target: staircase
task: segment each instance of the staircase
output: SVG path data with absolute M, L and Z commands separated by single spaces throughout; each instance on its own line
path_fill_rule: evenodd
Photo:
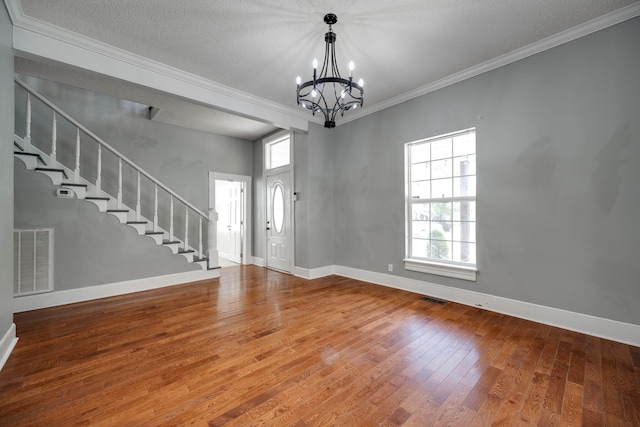
M 71 117 L 20 79 L 16 78 L 16 94 L 23 90 L 26 95 L 24 110 L 25 125 L 24 136 L 14 135 L 15 157 L 23 162 L 26 168 L 48 176 L 55 187 L 59 197 L 73 197 L 94 204 L 99 212 L 116 217 L 121 225 L 134 228 L 140 237 L 153 239 L 157 245 L 167 248 L 174 254 L 185 258 L 187 262 L 197 264 L 204 270 L 215 270 L 219 268 L 216 235 L 217 213 L 212 209 L 206 214 L 181 197 Z M 32 111 L 36 101 L 40 117 L 43 111 L 51 117 L 50 126 L 38 126 L 39 130 L 46 128 L 50 133 L 50 141 L 32 140 Z M 63 121 L 65 131 L 63 135 L 59 135 L 59 121 Z M 106 169 L 106 164 L 113 165 L 115 170 Z M 73 139 L 69 137 L 70 129 L 75 134 Z M 69 165 L 69 159 L 74 159 L 73 164 Z M 133 183 L 125 177 L 133 178 Z M 113 177 L 117 176 L 117 184 Z

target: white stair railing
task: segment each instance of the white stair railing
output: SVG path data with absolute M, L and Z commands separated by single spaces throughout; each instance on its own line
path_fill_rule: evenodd
M 37 150 L 49 158 L 50 166 L 54 168 L 60 157 L 58 150 L 58 120 L 62 118 L 75 127 L 74 162 L 73 168 L 69 168 L 73 175 L 74 184 L 80 184 L 83 179 L 95 186 L 96 196 L 103 194 L 116 200 L 118 209 L 124 209 L 123 196 L 123 163 L 133 169 L 136 174 L 135 221 L 142 221 L 141 182 L 141 177 L 148 179 L 154 186 L 152 231 L 157 232 L 162 229 L 159 225 L 159 190 L 164 191 L 169 197 L 169 228 L 168 232 L 169 242 L 176 238 L 175 229 L 174 203 L 179 201 L 185 208 L 183 246 L 183 250 L 189 250 L 189 214 L 195 214 L 198 218 L 198 236 L 197 253 L 199 258 L 204 258 L 208 254 L 210 268 L 218 266 L 215 234 L 217 218 L 217 214 L 212 210 L 207 214 L 183 198 L 81 124 L 20 79 L 16 78 L 15 82 L 18 86 L 26 91 L 25 120 L 24 150 L 30 152 L 34 148 L 32 138 L 32 102 L 34 97 L 52 112 L 51 133 L 51 147 L 49 153 Z M 103 187 L 103 149 L 113 154 L 118 161 L 117 172 L 118 179 L 117 192 L 115 196 L 105 191 Z M 85 146 L 90 143 L 85 138 L 81 140 L 81 133 L 97 144 L 95 180 L 91 181 L 81 174 L 81 146 Z M 206 252 L 203 239 L 203 223 L 207 225 L 207 231 Z M 83 151 L 90 152 L 89 147 Z

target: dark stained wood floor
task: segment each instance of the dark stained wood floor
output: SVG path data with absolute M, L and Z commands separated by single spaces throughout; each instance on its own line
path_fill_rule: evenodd
M 536 425 L 640 426 L 640 349 L 451 302 L 444 306 L 421 300 L 419 295 L 335 276 L 309 281 L 252 266 L 223 269 L 220 279 L 18 314 L 15 319 L 20 340 L 0 375 L 0 426 L 140 425 L 323 426 Z

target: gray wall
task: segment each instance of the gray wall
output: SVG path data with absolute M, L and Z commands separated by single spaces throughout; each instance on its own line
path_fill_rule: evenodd
M 95 205 L 81 200 L 56 198 L 55 189 L 48 177 L 33 171 L 26 170 L 23 163 L 18 159 L 14 161 L 15 178 L 14 211 L 16 229 L 54 228 L 54 291 L 72 289 L 189 271 L 201 269 L 196 265 L 187 263 L 184 257 L 171 254 L 168 248 L 156 245 L 152 238 L 139 236 L 133 228 L 119 223 L 116 217 L 98 211 Z
M 3 2 L 0 6 L 0 92 L 3 96 L 0 96 L 0 199 L 5 202 L 0 204 L 0 273 L 0 324 L 0 340 L 3 338 L 13 323 L 13 307 L 12 303 L 13 283 L 13 208 L 10 202 L 13 198 L 13 119 L 14 101 L 12 35 L 12 25 Z
M 251 175 L 253 166 L 252 142 L 178 127 L 148 120 L 145 106 L 56 83 L 30 77 L 25 77 L 29 84 L 97 135 L 204 212 L 208 209 L 208 171 L 245 175 Z M 57 289 L 69 289 L 193 270 L 194 265 L 188 265 L 178 257 L 167 256 L 162 248 L 154 248 L 151 239 L 137 237 L 133 231 L 116 225 L 114 218 L 95 213 L 96 208 L 86 202 L 67 203 L 50 197 L 51 190 L 32 180 L 17 184 L 21 194 L 16 196 L 16 227 L 55 227 L 56 245 L 55 276 Z M 48 153 L 51 128 L 50 113 L 34 101 L 32 138 L 34 144 Z M 64 120 L 58 120 L 58 160 L 73 168 L 74 164 L 74 128 L 66 124 Z M 95 144 L 82 136 L 82 153 L 81 170 L 92 183 L 95 179 L 96 157 Z M 117 195 L 117 172 L 115 158 L 103 153 L 103 188 Z M 124 187 L 124 203 L 135 209 L 136 180 L 133 173 L 125 168 Z M 153 187 L 150 181 L 142 181 L 142 213 L 149 219 L 153 219 Z M 24 93 L 17 92 L 16 130 L 20 135 L 24 132 Z M 176 202 L 175 213 L 175 234 L 182 240 L 184 235 L 184 208 Z M 169 228 L 168 197 L 160 193 L 160 224 L 167 232 Z M 190 215 L 190 245 L 197 248 L 198 228 L 196 215 Z M 22 194 L 37 193 L 39 198 L 27 200 Z M 84 265 L 77 265 L 76 255 L 84 261 Z M 111 234 L 100 238 L 103 232 Z M 65 154 L 64 147 L 70 150 Z
M 334 148 L 333 139 L 334 135 L 331 130 L 326 129 L 319 124 L 309 123 L 310 131 L 308 137 L 308 166 L 305 174 L 301 173 L 300 182 L 306 180 L 306 193 L 301 194 L 300 201 L 296 203 L 296 209 L 300 203 L 306 204 L 307 214 L 308 255 L 308 265 L 303 267 L 316 268 L 335 264 L 334 254 L 333 254 L 335 222 L 334 211 L 334 177 L 333 154 Z
M 392 262 L 398 275 L 640 325 L 640 268 L 638 262 L 640 195 L 640 51 L 640 17 L 347 124 L 335 129 L 334 174 L 336 240 L 334 261 L 340 265 L 384 273 Z M 478 279 L 476 283 L 405 271 L 401 261 L 404 255 L 404 190 L 403 143 L 473 126 L 477 126 L 478 179 L 477 198 Z
M 262 140 L 256 140 L 253 145 L 253 166 L 252 183 L 253 187 L 252 195 L 253 219 L 252 230 L 253 238 L 252 255 L 256 257 L 264 258 L 265 232 L 265 190 L 265 182 L 263 174 L 263 145 Z

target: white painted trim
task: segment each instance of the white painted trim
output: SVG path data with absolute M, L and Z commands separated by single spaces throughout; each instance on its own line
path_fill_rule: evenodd
M 479 75 L 569 42 L 636 17 L 640 15 L 640 1 L 596 18 L 508 53 L 502 55 L 446 77 L 377 104 L 357 110 L 342 118 L 338 126 L 418 97 Z
M 309 269 L 295 266 L 293 273 L 295 276 L 311 280 L 332 275 L 336 273 L 335 272 L 336 266 L 331 265 L 331 266 Z
M 260 266 L 258 267 L 263 267 L 265 266 L 264 261 L 264 259 L 260 257 L 253 256 L 253 265 Z
M 479 308 L 566 329 L 636 346 L 640 346 L 640 325 L 631 324 L 574 312 L 486 294 L 402 277 L 341 266 L 334 266 L 336 275 L 347 277 L 372 283 L 412 292 Z
M 16 334 L 16 326 L 13 322 L 0 341 L 0 371 L 1 371 L 18 341 Z
M 403 259 L 405 269 L 413 271 L 451 277 L 476 282 L 477 268 L 450 264 L 423 261 L 412 259 Z
M 19 0 L 5 0 L 13 23 L 13 43 L 14 51 L 17 56 L 42 58 L 55 61 L 179 96 L 214 107 L 220 110 L 256 120 L 283 128 L 307 131 L 309 118 L 302 109 L 285 106 L 232 88 L 170 66 L 86 37 L 68 30 L 23 14 Z
M 294 198 L 295 186 L 294 160 L 295 156 L 294 148 L 295 142 L 295 133 L 291 131 L 277 131 L 263 138 L 262 139 L 262 163 L 263 191 L 263 209 L 265 223 L 269 218 L 270 196 L 268 182 L 268 177 L 285 173 L 289 173 L 290 192 L 288 201 L 290 205 L 289 214 L 290 229 L 289 260 L 289 273 L 293 274 L 295 269 L 295 202 Z M 284 139 L 288 134 L 290 141 L 289 147 L 290 151 L 290 163 L 277 168 L 270 169 L 266 169 L 267 149 L 267 145 L 280 139 Z M 262 234 L 265 258 L 263 260 L 263 266 L 268 267 L 269 242 L 267 238 L 266 223 L 261 225 L 259 229 Z
M 76 289 L 59 291 L 31 296 L 17 297 L 13 299 L 15 313 L 97 299 L 154 289 L 197 281 L 216 278 L 220 276 L 220 269 L 213 270 L 200 270 L 155 277 L 145 278 L 108 284 L 92 286 Z

